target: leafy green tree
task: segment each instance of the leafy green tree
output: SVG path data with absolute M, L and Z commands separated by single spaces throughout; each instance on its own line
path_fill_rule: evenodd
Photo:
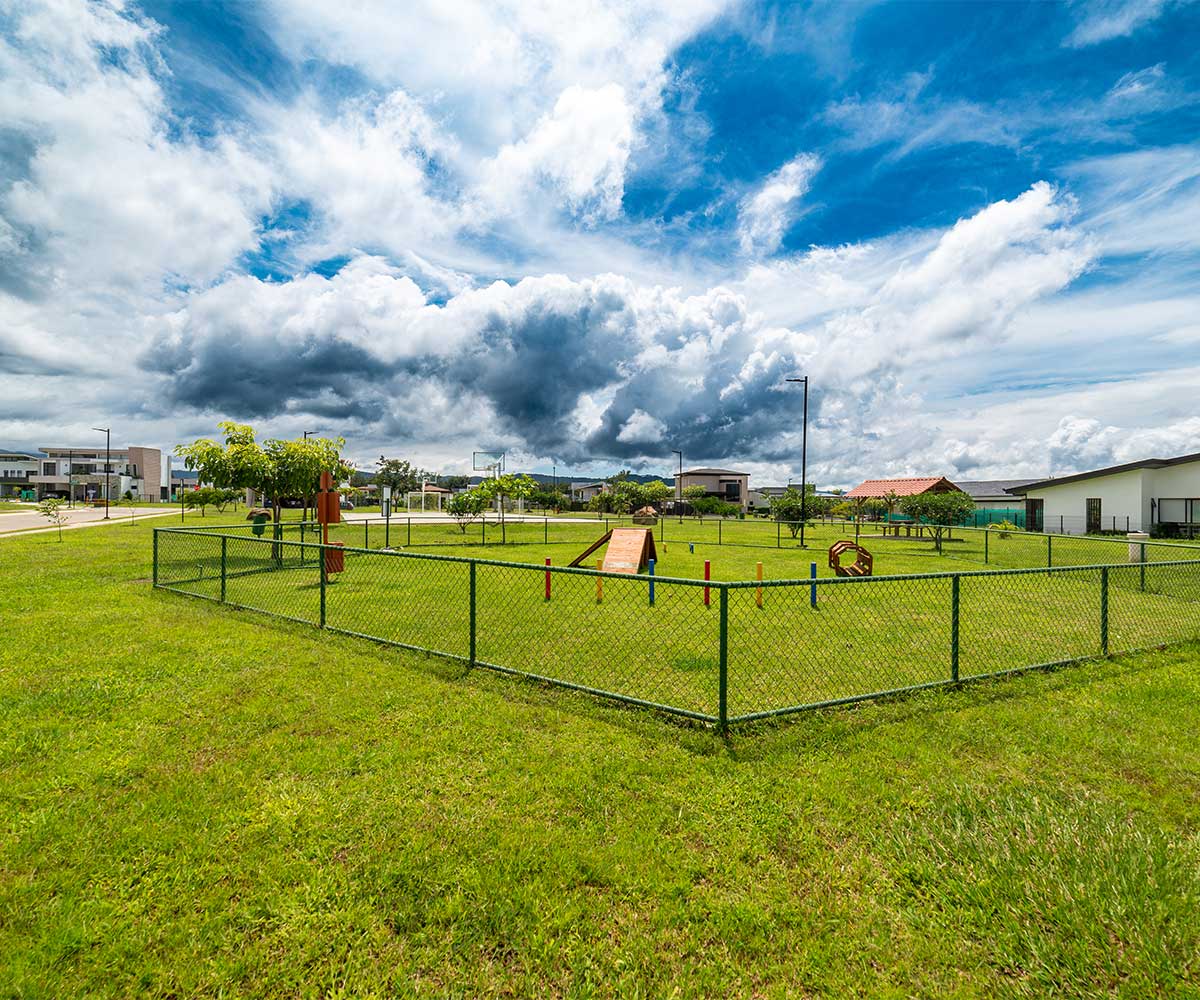
M 462 490 L 469 486 L 469 477 L 465 475 L 449 475 L 440 477 L 440 483 L 446 488 L 452 490 Z
M 57 497 L 47 497 L 38 503 L 37 508 L 39 514 L 47 519 L 50 523 L 58 528 L 58 538 L 61 544 L 62 538 L 61 533 L 62 527 L 68 520 L 68 516 L 64 507 L 65 499 Z
M 800 491 L 790 486 L 782 493 L 769 499 L 769 507 L 772 518 L 786 523 L 792 538 L 798 537 L 802 519 L 807 513 L 807 507 Z
M 446 507 L 447 511 L 454 520 L 462 533 L 466 533 L 468 527 L 485 513 L 489 503 L 489 499 L 482 490 L 476 489 L 456 493 L 450 499 Z
M 509 500 L 528 500 L 537 488 L 536 481 L 526 475 L 510 474 L 494 478 L 485 479 L 478 488 L 488 501 L 499 501 L 501 519 L 502 526 L 505 520 L 505 502 Z
M 331 472 L 337 482 L 345 479 L 352 470 L 339 455 L 345 439 L 315 438 L 292 440 L 269 439 L 259 445 L 251 426 L 225 421 L 218 425 L 225 435 L 223 445 L 208 439 L 202 439 L 176 448 L 176 454 L 184 458 L 186 467 L 198 471 L 200 479 L 220 489 L 253 489 L 270 500 L 276 525 L 281 521 L 282 502 L 285 497 L 310 496 L 315 492 L 322 472 Z
M 404 495 L 408 493 L 418 491 L 421 487 L 423 472 L 408 461 L 400 459 L 391 459 L 381 456 L 377 463 L 375 481 L 378 485 L 391 487 L 394 494 Z
M 642 485 L 643 501 L 642 506 L 649 504 L 659 508 L 674 496 L 674 489 L 660 480 L 653 480 Z
M 974 500 L 968 494 L 958 491 L 936 493 L 925 493 L 902 498 L 900 504 L 902 511 L 916 520 L 927 523 L 932 531 L 937 551 L 941 554 L 943 536 L 948 527 L 961 524 L 975 508 Z

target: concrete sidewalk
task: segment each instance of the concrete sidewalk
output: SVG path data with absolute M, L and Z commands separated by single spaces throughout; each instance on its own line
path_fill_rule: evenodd
M 76 507 L 63 509 L 69 519 L 63 526 L 63 531 L 113 524 L 128 523 L 130 519 L 129 509 L 110 508 L 110 518 L 106 521 L 104 508 Z M 49 524 L 45 517 L 35 511 L 0 514 L 0 538 L 16 537 L 58 530 L 57 526 Z M 164 507 L 162 508 L 133 508 L 133 520 L 173 515 L 178 516 L 178 507 Z

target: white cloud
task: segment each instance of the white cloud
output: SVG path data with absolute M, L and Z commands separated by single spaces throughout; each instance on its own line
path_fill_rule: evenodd
M 642 409 L 635 409 L 616 436 L 616 440 L 623 443 L 636 444 L 653 444 L 662 441 L 668 430 L 667 425 Z
M 1063 44 L 1073 47 L 1083 47 L 1130 35 L 1141 27 L 1154 21 L 1171 5 L 1167 0 L 1089 0 L 1076 5 L 1083 15 Z
M 820 158 L 810 153 L 801 153 L 767 177 L 754 193 L 744 198 L 739 207 L 738 232 L 740 246 L 744 254 L 770 254 L 777 250 L 788 227 L 796 217 L 795 203 L 808 191 L 813 177 L 821 167 Z
M 634 138 L 634 109 L 627 103 L 624 88 L 612 82 L 593 90 L 574 85 L 563 91 L 551 112 L 541 117 L 526 137 L 507 145 L 483 165 L 480 195 L 493 210 L 507 215 L 525 212 L 532 188 L 544 182 L 570 211 L 589 223 L 619 215 L 624 189 L 624 176 Z
M 34 148 L 26 174 L 0 196 L 7 243 L 19 242 L 19 263 L 43 290 L 69 267 L 72 283 L 97 282 L 120 288 L 152 287 L 162 280 L 206 283 L 257 242 L 257 220 L 271 200 L 271 174 L 233 134 L 220 134 L 203 141 L 186 133 L 170 137 L 167 107 L 151 46 L 155 37 L 154 25 L 103 5 L 64 2 L 18 7 L 11 36 L 0 36 L 0 123 L 29 139 Z

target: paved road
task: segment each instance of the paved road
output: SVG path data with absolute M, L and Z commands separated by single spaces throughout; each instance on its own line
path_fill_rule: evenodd
M 26 512 L 0 514 L 0 538 L 29 534 L 38 531 L 51 531 L 58 530 L 33 508 Z M 64 530 L 92 527 L 104 524 L 104 509 L 78 506 L 74 508 L 63 508 L 68 517 Z M 161 517 L 171 514 L 178 516 L 178 507 L 158 507 L 134 508 L 133 514 L 136 519 L 148 517 Z M 129 509 L 112 508 L 109 513 L 113 522 L 128 521 L 130 516 Z

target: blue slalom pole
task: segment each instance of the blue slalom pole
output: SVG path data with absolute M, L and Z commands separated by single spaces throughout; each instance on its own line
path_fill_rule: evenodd
M 810 578 L 814 581 L 810 586 L 810 605 L 813 609 L 817 608 L 817 587 L 815 582 L 817 578 L 817 564 L 814 562 L 810 564 Z
M 649 603 L 652 607 L 655 603 L 655 583 L 654 579 L 655 567 L 655 559 L 652 558 L 648 560 L 649 588 Z

